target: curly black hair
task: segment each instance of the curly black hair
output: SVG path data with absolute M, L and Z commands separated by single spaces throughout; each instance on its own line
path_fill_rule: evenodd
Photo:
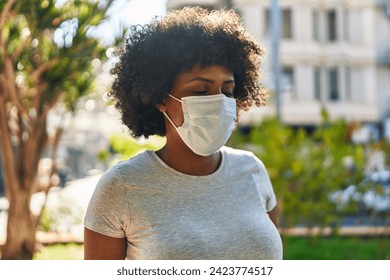
M 198 63 L 202 68 L 213 65 L 221 65 L 233 73 L 235 81 L 234 96 L 237 102 L 237 108 L 247 110 L 254 104 L 260 106 L 265 104 L 266 94 L 259 82 L 260 61 L 263 55 L 263 50 L 249 35 L 236 12 L 224 9 L 211 11 L 198 7 L 187 7 L 180 10 L 173 10 L 164 17 L 155 17 L 151 23 L 143 26 L 137 25 L 130 28 L 128 36 L 121 47 L 115 51 L 118 61 L 110 73 L 114 76 L 114 81 L 110 91 L 110 95 L 121 114 L 123 123 L 130 129 L 130 133 L 135 137 L 155 135 L 164 136 L 166 131 L 163 115 L 155 106 L 161 103 L 171 88 L 177 75 L 190 70 Z

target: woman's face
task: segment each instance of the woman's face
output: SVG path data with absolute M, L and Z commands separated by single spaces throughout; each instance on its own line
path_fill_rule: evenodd
M 221 66 L 215 65 L 204 68 L 201 68 L 198 64 L 190 71 L 182 73 L 177 76 L 170 93 L 172 95 L 178 99 L 189 96 L 200 96 L 209 95 L 224 94 L 229 97 L 234 97 L 233 93 L 235 85 L 233 73 Z M 168 96 L 165 99 L 165 104 L 160 107 L 160 111 L 164 110 L 177 127 L 181 126 L 184 122 L 184 118 L 181 103 Z

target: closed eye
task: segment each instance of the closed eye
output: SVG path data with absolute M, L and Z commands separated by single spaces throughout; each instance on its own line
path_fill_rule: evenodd
M 207 91 L 193 91 L 193 93 L 198 95 L 207 94 Z

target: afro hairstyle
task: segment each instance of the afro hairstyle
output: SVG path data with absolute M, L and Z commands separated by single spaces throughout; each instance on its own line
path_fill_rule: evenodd
M 122 122 L 130 129 L 130 133 L 135 137 L 158 135 L 164 136 L 166 132 L 163 114 L 156 108 L 156 104 L 161 104 L 172 86 L 178 74 L 189 71 L 197 64 L 203 68 L 214 65 L 223 66 L 233 73 L 235 81 L 234 97 L 237 102 L 237 109 L 248 110 L 252 105 L 261 106 L 265 104 L 266 92 L 259 82 L 260 74 L 260 64 L 264 51 L 251 37 L 245 29 L 238 14 L 231 10 L 222 9 L 210 11 L 199 7 L 186 7 L 180 10 L 173 10 L 163 17 L 155 17 L 150 24 L 131 26 L 123 43 L 115 52 L 117 61 L 111 72 L 114 80 L 109 94 L 121 114 Z

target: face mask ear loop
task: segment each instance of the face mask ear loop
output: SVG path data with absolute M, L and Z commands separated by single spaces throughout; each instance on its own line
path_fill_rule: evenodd
M 168 93 L 167 95 L 172 98 L 181 103 L 182 103 L 182 100 L 179 99 L 172 95 Z
M 173 122 L 165 112 L 162 113 L 165 115 L 165 116 L 175 129 L 177 129 L 176 125 L 173 123 Z M 182 103 L 182 101 L 174 96 L 168 93 L 167 95 L 172 98 L 181 103 Z
M 164 111 L 163 113 L 165 116 L 175 129 L 177 129 L 176 125 L 173 123 L 173 122 Z

